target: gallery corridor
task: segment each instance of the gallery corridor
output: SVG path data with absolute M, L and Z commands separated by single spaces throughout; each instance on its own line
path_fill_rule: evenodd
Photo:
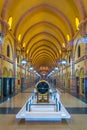
M 0 130 L 60 130 L 87 130 L 87 0 L 0 0 Z M 71 120 L 53 121 L 28 121 L 16 119 L 16 115 L 30 96 L 32 95 L 33 89 L 38 81 L 43 80 L 50 82 L 50 87 L 57 89 L 61 92 L 61 97 L 60 99 L 64 106 L 71 116 Z M 45 96 L 47 97 L 47 101 L 49 101 L 49 86 Z M 56 97 L 56 103 L 51 105 L 60 106 L 60 101 L 59 103 Z M 41 94 L 39 90 L 37 95 Z M 42 93 L 42 101 L 44 101 L 43 97 Z M 43 93 L 43 86 L 41 91 Z

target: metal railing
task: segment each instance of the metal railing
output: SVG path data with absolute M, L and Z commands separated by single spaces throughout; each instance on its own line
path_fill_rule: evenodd
M 34 95 L 32 95 L 28 102 L 26 104 L 26 111 L 30 111 L 29 112 L 31 111 L 31 106 L 56 106 L 56 112 L 60 111 L 61 109 L 61 102 L 60 104 L 59 100 L 54 94 L 54 97 L 52 93 L 51 96 L 51 98 L 54 98 L 55 103 L 32 103 L 33 99 L 34 99 L 36 94 L 34 92 Z

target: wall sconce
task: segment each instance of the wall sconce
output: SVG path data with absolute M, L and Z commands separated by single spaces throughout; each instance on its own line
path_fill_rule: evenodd
M 24 46 L 21 50 L 22 56 L 23 54 L 23 59 L 21 61 L 22 66 L 23 65 L 27 65 L 27 61 L 25 57 L 25 50 Z
M 26 65 L 27 64 L 27 60 L 23 58 L 21 61 L 22 65 Z
M 57 71 L 58 69 L 58 67 L 55 67 L 54 70 Z
M 66 59 L 62 59 L 62 60 L 58 62 L 59 64 L 64 65 L 67 63 Z
M 62 59 L 61 64 L 65 65 L 67 62 L 65 59 Z
M 29 70 L 33 70 L 34 69 L 32 65 L 31 67 L 30 65 Z

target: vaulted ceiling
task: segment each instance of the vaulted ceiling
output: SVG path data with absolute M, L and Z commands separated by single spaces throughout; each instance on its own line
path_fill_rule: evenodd
M 35 69 L 39 72 L 45 71 L 49 72 L 56 64 L 56 61 L 59 60 L 62 55 L 62 50 L 67 48 L 67 44 L 72 40 L 77 30 L 76 21 L 76 17 L 80 24 L 87 16 L 87 9 L 86 4 L 87 6 L 87 0 L 1 0 L 0 3 L 0 19 L 5 22 L 9 24 L 11 33 L 12 33 L 17 40 L 19 40 L 17 44 L 18 47 L 24 47 L 27 55 L 32 61 L 32 63 Z M 12 22 L 10 24 L 9 21 L 10 17 Z

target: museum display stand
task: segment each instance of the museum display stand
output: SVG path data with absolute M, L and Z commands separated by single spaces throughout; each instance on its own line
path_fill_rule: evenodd
M 44 80 L 42 80 L 38 82 L 35 87 L 34 92 L 32 95 L 26 102 L 20 111 L 17 113 L 16 118 L 19 119 L 24 119 L 28 121 L 61 121 L 63 119 L 70 119 L 71 117 L 70 115 L 63 105 L 60 100 L 60 92 L 57 90 L 53 91 L 55 90 L 50 89 L 50 86 L 48 82 Z

